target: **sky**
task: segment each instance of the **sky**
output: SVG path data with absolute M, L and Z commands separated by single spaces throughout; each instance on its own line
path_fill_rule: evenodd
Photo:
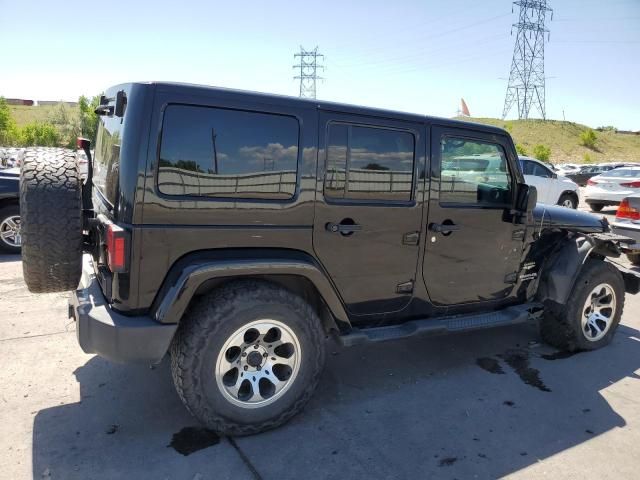
M 292 65 L 301 45 L 310 50 L 316 46 L 324 56 L 324 80 L 317 84 L 318 99 L 448 117 L 454 116 L 463 97 L 472 116 L 501 117 L 513 50 L 518 9 L 507 0 L 395 0 L 298 2 L 284 1 L 146 0 L 95 2 L 80 1 L 0 0 L 0 96 L 45 100 L 76 100 L 79 95 L 95 95 L 114 84 L 132 81 L 164 80 L 203 84 L 297 96 L 299 88 Z M 549 0 L 554 19 L 548 22 L 550 40 L 545 45 L 546 104 L 547 118 L 579 122 L 594 127 L 612 125 L 620 129 L 640 130 L 640 0 Z M 518 110 L 514 107 L 507 118 L 515 118 Z

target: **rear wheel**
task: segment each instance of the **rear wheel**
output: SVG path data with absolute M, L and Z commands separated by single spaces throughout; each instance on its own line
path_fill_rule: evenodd
M 541 323 L 541 334 L 545 342 L 559 349 L 570 351 L 598 349 L 610 343 L 617 328 L 623 311 L 625 290 L 621 274 L 613 265 L 597 259 L 589 259 L 582 268 L 566 304 L 562 305 L 550 301 L 545 307 L 545 314 Z
M 628 253 L 627 256 L 628 260 L 635 266 L 640 266 L 640 253 Z
M 298 296 L 273 284 L 259 281 L 244 281 L 228 284 L 210 295 L 198 299 L 183 319 L 171 348 L 172 372 L 176 388 L 187 409 L 208 428 L 227 435 L 244 435 L 257 433 L 281 425 L 302 409 L 316 388 L 325 359 L 325 340 L 320 320 L 313 308 Z
M 577 199 L 574 195 L 567 193 L 561 195 L 558 201 L 558 205 L 568 208 L 575 209 L 577 208 Z
M 74 151 L 62 149 L 31 149 L 26 151 L 21 169 L 20 186 L 20 201 L 23 273 L 25 282 L 31 292 L 38 293 L 75 290 L 80 280 L 83 244 L 82 227 L 81 182 Z
M 0 209 L 0 251 L 8 253 L 19 253 L 21 248 L 20 209 L 18 205 L 11 205 Z
M 589 205 L 590 209 L 594 212 L 599 212 L 604 208 L 604 204 L 594 203 L 590 203 Z

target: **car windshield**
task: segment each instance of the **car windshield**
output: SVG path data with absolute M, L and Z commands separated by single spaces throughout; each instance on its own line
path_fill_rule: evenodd
M 622 178 L 635 178 L 640 177 L 640 169 L 627 169 L 621 168 L 619 169 L 614 169 L 600 175 L 601 178 L 607 178 L 611 177 Z

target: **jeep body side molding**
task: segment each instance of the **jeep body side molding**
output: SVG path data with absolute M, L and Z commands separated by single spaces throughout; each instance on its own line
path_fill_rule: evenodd
M 194 295 L 208 290 L 207 286 L 223 281 L 245 277 L 297 277 L 308 280 L 317 290 L 335 320 L 349 325 L 349 319 L 341 299 L 320 265 L 309 255 L 299 251 L 280 249 L 235 249 L 233 250 L 221 250 L 191 254 L 176 262 L 159 292 L 152 308 L 152 317 L 159 323 L 178 323 Z

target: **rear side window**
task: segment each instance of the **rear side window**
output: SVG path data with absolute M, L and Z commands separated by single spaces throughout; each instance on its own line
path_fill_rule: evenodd
M 178 105 L 171 105 L 166 108 L 163 122 L 158 174 L 158 188 L 161 193 L 168 195 L 232 198 L 286 199 L 294 195 L 296 189 L 299 125 L 295 118 L 282 115 L 216 108 Z
M 93 183 L 103 196 L 113 205 L 115 204 L 118 190 L 121 136 L 123 128 L 122 118 L 116 117 L 100 116 L 99 120 L 94 154 L 93 175 L 92 179 Z
M 413 134 L 408 132 L 382 128 L 336 123 L 330 123 L 327 144 L 327 166 L 325 180 L 325 194 L 326 198 L 370 201 L 410 201 L 413 183 L 415 140 Z

